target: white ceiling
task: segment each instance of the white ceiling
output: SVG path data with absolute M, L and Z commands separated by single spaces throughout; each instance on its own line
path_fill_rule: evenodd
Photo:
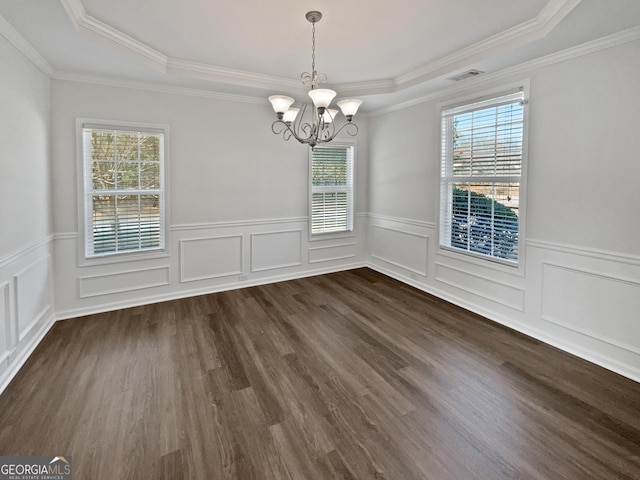
M 299 80 L 300 73 L 311 70 L 311 26 L 303 16 L 310 10 L 320 10 L 324 16 L 317 26 L 316 68 L 328 76 L 328 83 L 342 96 L 358 96 L 365 99 L 365 108 L 374 109 L 452 86 L 451 76 L 473 68 L 489 73 L 628 29 L 640 28 L 640 0 L 405 0 L 397 2 L 386 0 L 278 0 L 267 2 L 259 0 L 0 0 L 0 14 L 43 58 L 55 78 L 109 78 L 264 98 L 273 93 L 303 94 L 304 90 Z

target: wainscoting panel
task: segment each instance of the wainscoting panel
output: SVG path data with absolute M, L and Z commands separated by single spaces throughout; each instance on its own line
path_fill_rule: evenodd
M 302 230 L 291 230 L 289 231 L 283 231 L 259 233 L 255 233 L 251 234 L 251 272 L 257 272 L 281 268 L 297 266 L 302 264 Z
M 427 272 L 429 241 L 428 236 L 395 228 L 377 225 L 373 225 L 371 229 L 372 237 L 370 240 L 371 256 L 376 259 L 403 269 L 423 276 L 427 276 Z
M 52 262 L 53 249 L 52 245 L 53 237 L 47 237 L 5 258 L 0 260 L 0 394 L 3 391 L 50 328 L 54 321 L 54 302 Z
M 525 293 L 524 289 L 518 288 L 508 284 L 474 273 L 440 263 L 436 263 L 436 279 L 437 281 L 483 298 L 519 311 L 524 311 L 524 301 Z
M 83 298 L 131 291 L 161 286 L 169 284 L 169 266 L 164 266 L 155 268 L 147 268 L 136 270 L 82 277 L 79 279 L 80 297 Z
M 543 266 L 542 318 L 546 321 L 602 341 L 640 355 L 640 348 L 629 343 L 635 339 L 637 344 L 640 340 L 640 282 L 636 280 L 545 262 Z
M 71 232 L 55 236 L 56 265 L 55 272 L 56 296 L 56 317 L 60 319 L 73 318 L 128 307 L 256 285 L 362 266 L 364 258 L 364 235 L 368 228 L 367 217 L 357 215 L 354 231 L 347 236 L 330 235 L 319 240 L 310 241 L 307 237 L 308 218 L 300 217 L 172 225 L 169 230 L 167 256 L 161 257 L 128 259 L 92 264 L 78 259 L 79 242 L 76 234 Z
M 519 269 L 439 250 L 437 246 L 437 229 L 435 224 L 411 219 L 372 214 L 369 218 L 368 266 L 408 284 L 630 378 L 640 382 L 640 257 L 617 252 L 602 251 L 583 247 L 530 239 L 526 241 L 525 264 Z M 415 274 L 426 270 L 429 275 L 422 277 Z
M 50 273 L 51 258 L 47 256 L 39 259 L 14 275 L 14 287 L 16 298 L 17 312 L 18 340 L 22 340 L 46 313 L 51 308 Z
M 348 259 L 356 256 L 357 244 L 355 243 L 345 243 L 345 244 L 311 247 L 308 249 L 309 261 L 310 264 Z
M 11 320 L 10 311 L 10 283 L 6 282 L 0 284 L 0 363 L 4 361 L 8 354 L 10 347 L 11 330 L 10 325 Z
M 243 270 L 243 235 L 237 235 L 180 240 L 180 282 L 186 282 L 202 280 L 242 274 Z

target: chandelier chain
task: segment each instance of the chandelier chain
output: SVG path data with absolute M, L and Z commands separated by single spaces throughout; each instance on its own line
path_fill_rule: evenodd
M 312 23 L 312 71 L 311 69 L 312 81 L 316 74 L 315 65 L 315 23 L 316 22 Z M 312 89 L 313 87 L 313 82 L 312 84 Z

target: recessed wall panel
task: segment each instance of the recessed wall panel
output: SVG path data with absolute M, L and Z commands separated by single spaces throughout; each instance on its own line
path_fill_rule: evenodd
M 393 228 L 385 227 L 374 225 L 371 230 L 372 235 L 371 242 L 371 256 L 377 259 L 415 273 L 426 276 L 427 272 L 428 236 L 422 235 Z
M 9 348 L 10 328 L 10 323 L 11 319 L 10 316 L 9 283 L 0 284 L 0 361 L 4 358 Z
M 242 260 L 242 235 L 225 236 L 183 240 L 180 242 L 181 282 L 187 282 L 241 274 L 243 269 Z
M 543 299 L 542 318 L 548 321 L 640 354 L 640 349 L 630 344 L 637 344 L 640 337 L 640 283 L 634 280 L 583 270 L 571 268 L 545 262 L 543 270 Z
M 17 309 L 16 311 L 17 315 L 18 339 L 22 340 L 32 327 L 44 314 L 50 307 L 50 299 L 49 282 L 50 274 L 49 270 L 50 260 L 49 255 L 38 260 L 19 272 L 14 277 L 15 294 Z
M 506 306 L 519 311 L 524 311 L 524 289 L 516 287 L 491 279 L 480 274 L 438 263 L 437 268 L 436 280 L 447 285 L 451 286 L 463 291 Z
M 331 245 L 308 248 L 309 260 L 309 264 L 317 263 L 348 259 L 356 256 L 356 243 L 348 243 L 350 244 Z
M 255 233 L 251 235 L 251 271 L 256 272 L 301 265 L 302 261 L 301 249 L 302 237 L 302 230 L 287 231 L 260 233 Z
M 169 267 L 158 267 L 156 268 L 150 268 L 83 277 L 79 279 L 80 283 L 80 294 L 81 298 L 125 292 L 160 286 L 169 284 Z

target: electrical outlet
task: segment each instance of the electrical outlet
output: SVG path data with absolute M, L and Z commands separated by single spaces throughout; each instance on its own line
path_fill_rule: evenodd
M 248 279 L 248 275 L 244 274 L 238 277 L 238 281 L 243 282 L 243 281 L 247 281 Z
M 17 356 L 17 350 L 13 350 L 13 351 L 9 353 L 8 358 L 8 363 L 10 364 L 14 362 Z

